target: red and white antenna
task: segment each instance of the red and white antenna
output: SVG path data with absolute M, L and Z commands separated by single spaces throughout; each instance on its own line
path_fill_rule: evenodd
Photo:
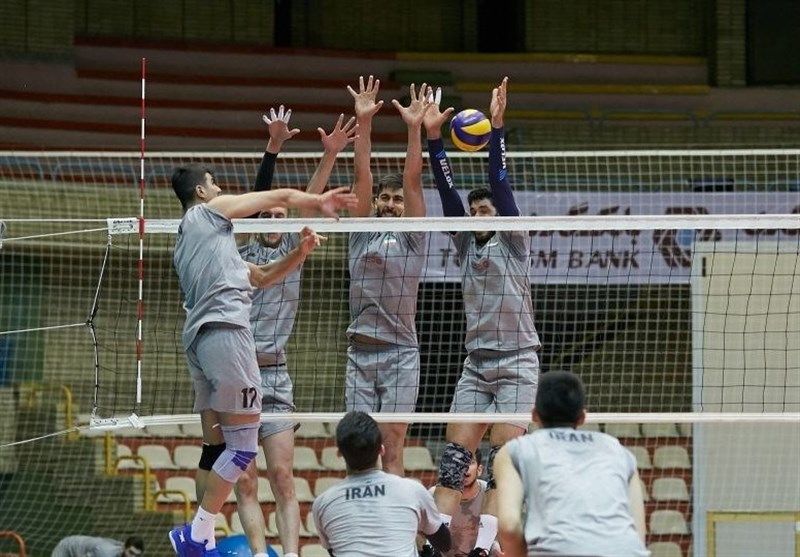
M 139 228 L 138 232 L 139 238 L 138 282 L 137 319 L 136 360 L 137 369 L 135 411 L 140 412 L 142 398 L 142 368 L 143 346 L 143 316 L 144 310 L 143 293 L 144 271 L 144 242 L 145 226 L 144 207 L 145 187 L 146 183 L 145 170 L 146 137 L 145 128 L 146 104 L 146 57 L 141 59 L 141 114 L 140 137 L 140 153 L 139 214 L 138 222 Z

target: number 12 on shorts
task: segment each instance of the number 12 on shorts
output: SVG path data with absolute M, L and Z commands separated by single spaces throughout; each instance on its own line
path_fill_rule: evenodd
M 257 391 L 255 387 L 251 387 L 249 388 L 245 388 L 241 390 L 242 396 L 242 407 L 246 409 L 247 408 L 253 408 L 254 406 L 257 395 Z

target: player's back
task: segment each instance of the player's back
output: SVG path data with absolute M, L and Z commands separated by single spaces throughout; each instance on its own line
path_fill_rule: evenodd
M 313 514 L 323 545 L 329 548 L 338 557 L 417 557 L 415 538 L 418 530 L 430 535 L 441 526 L 441 518 L 430 495 L 420 483 L 377 470 L 350 475 L 337 485 L 327 490 L 313 502 Z
M 631 510 L 629 496 L 629 482 L 637 469 L 633 456 L 612 437 L 602 433 L 580 431 L 570 428 L 544 428 L 507 443 L 509 455 L 522 480 L 527 513 L 524 531 L 529 556 L 546 555 L 588 555 L 600 557 L 625 555 L 629 557 L 644 557 L 649 555 L 636 529 Z

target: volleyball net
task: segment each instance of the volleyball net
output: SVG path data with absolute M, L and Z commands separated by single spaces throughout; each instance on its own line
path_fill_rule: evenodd
M 313 491 L 316 479 L 341 475 L 334 462 L 321 463 L 334 421 L 344 410 L 346 331 L 349 321 L 348 235 L 353 232 L 425 232 L 425 261 L 419 282 L 416 324 L 422 364 L 416 413 L 390 418 L 412 423 L 410 445 L 425 447 L 432 460 L 409 472 L 431 482 L 447 420 L 507 421 L 513 416 L 449 414 L 449 408 L 466 353 L 460 262 L 449 232 L 485 230 L 526 232 L 530 242 L 530 279 L 534 321 L 541 340 L 541 371 L 570 370 L 580 375 L 588 388 L 589 423 L 621 438 L 637 456 L 651 501 L 648 516 L 666 522 L 651 525 L 651 543 L 678 543 L 685 555 L 689 544 L 706 544 L 706 511 L 732 508 L 760 513 L 796 509 L 798 478 L 793 462 L 800 447 L 800 150 L 709 150 L 528 153 L 508 155 L 508 173 L 522 217 L 444 219 L 429 169 L 423 175 L 428 217 L 420 219 L 240 220 L 233 227 L 241 235 L 297 232 L 305 223 L 329 238 L 303 265 L 297 315 L 286 349 L 299 422 L 319 435 L 310 443 L 319 461 L 305 474 Z M 210 153 L 157 153 L 147 157 L 144 204 L 139 196 L 138 154 L 0 153 L 0 217 L 5 223 L 0 291 L 0 389 L 15 417 L 1 440 L 0 458 L 10 473 L 20 471 L 26 449 L 9 443 L 83 425 L 82 436 L 112 444 L 96 458 L 115 469 L 116 446 L 165 445 L 174 460 L 177 445 L 197 444 L 192 388 L 180 339 L 185 311 L 171 256 L 181 208 L 168 184 L 174 166 L 191 161 L 209 163 L 225 191 L 237 194 L 251 189 L 261 155 Z M 280 154 L 273 186 L 304 188 L 313 173 L 318 154 Z M 486 158 L 479 154 L 453 154 L 453 175 L 464 200 L 470 188 L 486 185 Z M 374 175 L 402 171 L 403 156 L 382 153 L 373 155 Z M 329 185 L 352 184 L 352 156 L 340 155 Z M 46 486 L 31 479 L 30 489 L 46 492 Z M 174 472 L 158 473 L 162 485 Z M 144 206 L 144 228 L 136 216 Z

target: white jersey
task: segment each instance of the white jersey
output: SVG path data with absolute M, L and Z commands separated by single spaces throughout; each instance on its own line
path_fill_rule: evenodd
M 451 537 L 451 547 L 450 551 L 442 553 L 442 557 L 457 557 L 469 554 L 475 547 L 481 525 L 480 520 L 483 503 L 487 488 L 487 483 L 483 480 L 476 480 L 479 490 L 477 494 L 471 499 L 462 499 L 458 511 L 452 515 L 449 526 Z M 429 492 L 433 494 L 436 486 L 429 488 Z
M 571 428 L 544 428 L 510 441 L 506 445 L 512 463 L 522 479 L 526 510 L 524 532 L 529 557 L 559 555 L 605 557 L 646 557 L 650 555 L 636 529 L 630 506 L 629 483 L 636 470 L 636 460 L 614 437 L 601 433 L 575 430 Z
M 443 522 L 432 497 L 421 483 L 377 470 L 367 472 L 348 475 L 343 481 L 323 493 L 314 500 L 312 511 L 322 545 L 331 551 L 337 557 L 418 557 L 415 539 L 418 531 L 428 536 L 438 531 Z

